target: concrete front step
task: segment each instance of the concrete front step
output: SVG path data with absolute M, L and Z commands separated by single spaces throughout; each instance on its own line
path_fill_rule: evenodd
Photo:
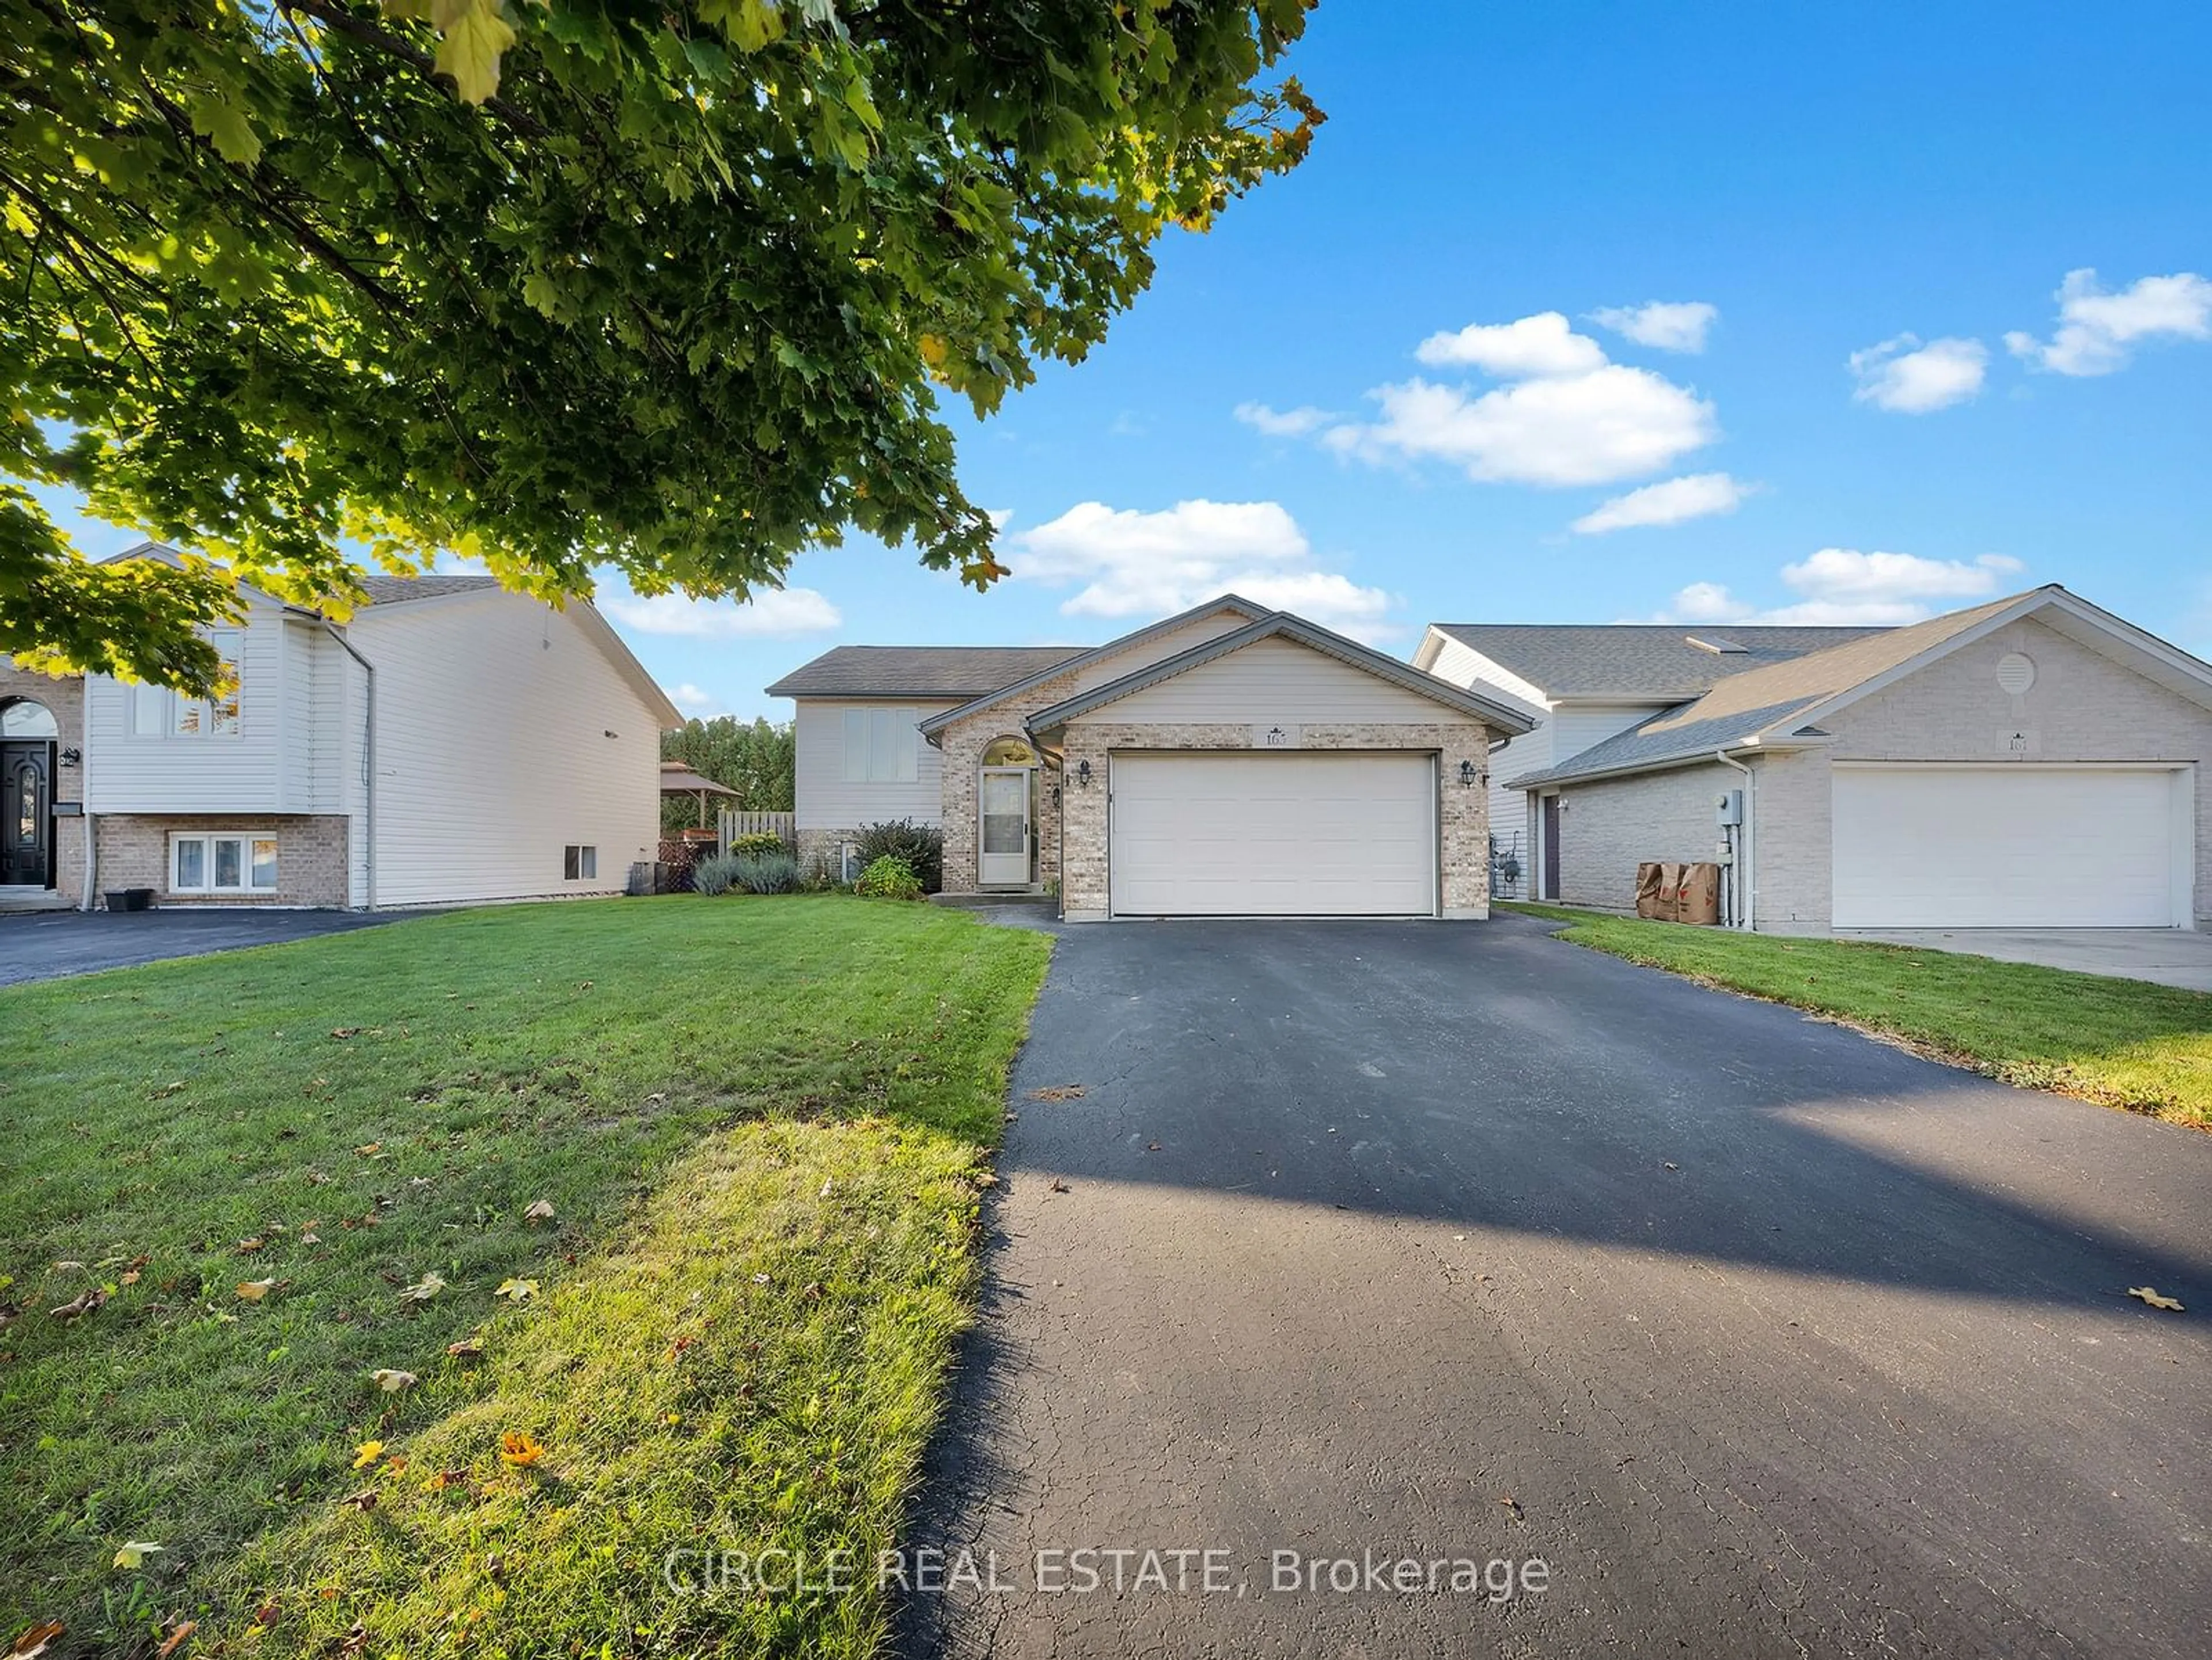
M 1008 892 L 941 893 L 928 896 L 930 903 L 955 908 L 984 909 L 1005 907 L 1048 908 L 1057 911 L 1056 897 L 1042 891 L 1012 891 Z

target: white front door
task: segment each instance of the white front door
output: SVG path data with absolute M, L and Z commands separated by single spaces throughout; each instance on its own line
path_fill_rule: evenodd
M 979 789 L 979 886 L 1026 886 L 1030 881 L 1030 769 L 1018 767 L 986 767 L 981 769 Z

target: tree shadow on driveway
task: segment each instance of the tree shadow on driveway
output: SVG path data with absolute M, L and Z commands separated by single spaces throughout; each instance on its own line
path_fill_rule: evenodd
M 987 1293 L 912 1535 L 921 1546 L 997 1550 L 1228 1541 L 1257 1562 L 1277 1543 L 1547 1554 L 1572 1595 L 1479 1613 L 1437 1601 L 916 1596 L 902 1614 L 907 1653 L 1651 1651 L 2014 1651 L 2189 1654 L 2212 1602 L 2197 1555 L 2212 1428 L 2195 1389 L 2212 1356 L 2200 1323 L 2128 1300 L 2145 1283 L 2196 1306 L 2212 1286 L 2212 1137 L 2073 1100 L 2005 1088 L 1779 1006 L 1718 993 L 1548 939 L 1542 925 L 1515 918 L 1482 927 L 1252 922 L 1067 930 L 1015 1073 Z

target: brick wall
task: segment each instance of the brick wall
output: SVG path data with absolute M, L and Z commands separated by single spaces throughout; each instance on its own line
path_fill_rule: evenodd
M 1741 786 L 1741 775 L 1717 763 L 1614 780 L 1567 784 L 1559 790 L 1559 899 L 1565 903 L 1625 912 L 1634 910 L 1636 866 L 1645 861 L 1710 861 L 1719 839 L 1714 798 L 1723 790 Z
M 283 905 L 343 908 L 348 903 L 348 820 L 340 815 L 112 815 L 97 819 L 97 892 L 134 887 L 152 887 L 157 904 L 171 906 Z M 274 892 L 244 895 L 173 894 L 169 893 L 169 836 L 198 831 L 275 836 L 278 842 L 278 887 Z
M 0 654 L 0 704 L 24 699 L 44 705 L 55 717 L 58 732 L 56 750 L 84 748 L 83 682 L 80 677 L 52 677 L 15 667 L 11 659 Z M 53 821 L 57 891 L 73 901 L 82 894 L 85 850 L 84 821 L 80 818 L 58 818 Z M 52 780 L 54 802 L 82 802 L 84 774 L 81 763 L 74 765 L 57 760 Z
M 1480 919 L 1489 915 L 1487 791 L 1461 787 L 1456 781 L 1462 760 L 1486 767 L 1489 730 L 1476 721 L 1429 724 L 1302 725 L 1300 748 L 1310 750 L 1407 750 L 1437 753 L 1443 901 L 1447 917 Z M 1064 741 L 1064 775 L 1073 777 L 1086 758 L 1093 769 L 1094 782 L 1087 790 L 1070 785 L 1064 792 L 1062 915 L 1071 921 L 1103 920 L 1108 914 L 1108 763 L 1114 750 L 1251 750 L 1251 726 L 1133 724 L 1085 720 L 1070 725 Z

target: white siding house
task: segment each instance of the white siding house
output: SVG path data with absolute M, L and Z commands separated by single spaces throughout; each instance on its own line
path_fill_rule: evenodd
M 658 840 L 659 733 L 682 718 L 598 612 L 580 601 L 561 611 L 482 577 L 368 578 L 369 601 L 343 623 L 248 588 L 239 623 L 211 634 L 237 672 L 234 693 L 214 702 L 94 675 L 85 679 L 82 806 L 92 850 L 76 899 L 88 907 L 103 891 L 149 887 L 161 903 L 265 903 L 386 908 L 623 891 L 632 864 L 653 859 Z M 174 557 L 150 544 L 120 557 Z

